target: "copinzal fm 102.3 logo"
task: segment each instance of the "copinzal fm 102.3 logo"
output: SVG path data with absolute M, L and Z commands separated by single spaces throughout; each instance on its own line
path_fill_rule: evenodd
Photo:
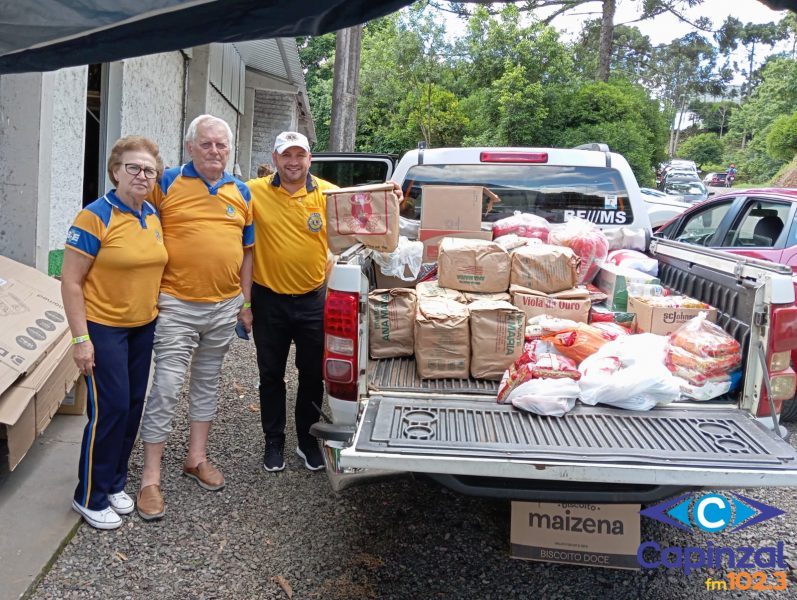
M 781 540 L 774 546 L 732 546 L 716 545 L 709 541 L 704 547 L 662 546 L 656 541 L 646 541 L 639 546 L 636 557 L 643 568 L 664 567 L 670 569 L 682 570 L 685 575 L 702 568 L 723 568 L 744 570 L 728 573 L 728 581 L 707 579 L 706 583 L 707 589 L 740 589 L 773 590 L 785 589 L 787 567 L 784 555 L 784 544 Z M 660 503 L 642 510 L 640 514 L 685 531 L 712 533 L 736 532 L 784 514 L 782 510 L 737 493 L 721 493 L 707 492 L 687 494 Z M 774 584 L 769 583 L 768 573 L 775 578 Z M 766 573 L 761 570 L 783 569 Z

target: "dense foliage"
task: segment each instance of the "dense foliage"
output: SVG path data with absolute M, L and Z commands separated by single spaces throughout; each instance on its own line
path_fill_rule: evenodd
M 641 185 L 651 185 L 655 166 L 671 154 L 707 165 L 722 165 L 735 160 L 741 180 L 765 181 L 794 156 L 797 144 L 797 62 L 792 55 L 770 56 L 759 69 L 763 48 L 797 36 L 791 15 L 778 24 L 749 25 L 730 17 L 714 34 L 699 30 L 657 47 L 635 27 L 621 24 L 613 28 L 609 81 L 596 80 L 602 22 L 587 22 L 575 42 L 565 42 L 556 30 L 534 17 L 532 2 L 498 5 L 469 4 L 462 8 L 464 31 L 458 36 L 446 34 L 439 11 L 427 1 L 366 25 L 362 42 L 356 150 L 402 153 L 423 141 L 434 147 L 468 145 L 517 146 L 571 146 L 600 140 L 627 157 Z M 299 41 L 317 137 L 316 152 L 328 147 L 335 40 L 331 34 Z M 696 1 L 659 0 L 642 3 L 651 14 L 678 6 L 689 8 Z M 728 85 L 741 75 L 745 81 L 740 90 Z M 695 124 L 691 126 L 681 116 L 691 110 Z M 706 30 L 706 21 L 695 22 Z

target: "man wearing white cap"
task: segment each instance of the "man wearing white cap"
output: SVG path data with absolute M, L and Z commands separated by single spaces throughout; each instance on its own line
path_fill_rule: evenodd
M 261 422 L 265 437 L 264 470 L 279 471 L 284 469 L 284 450 L 286 415 L 285 370 L 291 342 L 295 343 L 298 380 L 295 414 L 298 446 L 296 452 L 309 470 L 320 470 L 324 466 L 320 451 L 309 429 L 318 419 L 323 397 L 322 363 L 323 359 L 323 317 L 328 250 L 325 219 L 326 201 L 322 190 L 335 189 L 335 185 L 310 175 L 311 154 L 308 139 L 299 132 L 283 132 L 276 137 L 272 158 L 277 173 L 248 181 L 252 197 L 256 239 L 264 244 L 254 256 L 252 297 L 253 329 L 260 379 Z

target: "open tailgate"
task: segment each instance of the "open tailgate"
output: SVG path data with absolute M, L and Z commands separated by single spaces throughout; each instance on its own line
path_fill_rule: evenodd
M 797 451 L 742 410 L 724 407 L 696 409 L 663 408 L 640 412 L 580 405 L 562 418 L 544 417 L 481 399 L 447 399 L 398 397 L 377 394 L 368 398 L 365 412 L 359 421 L 353 444 L 341 452 L 341 466 L 443 474 L 606 483 L 720 487 L 797 486 Z

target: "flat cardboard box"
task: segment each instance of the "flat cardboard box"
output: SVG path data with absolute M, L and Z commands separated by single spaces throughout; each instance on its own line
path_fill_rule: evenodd
M 552 294 L 547 294 L 512 284 L 510 288 L 513 304 L 523 310 L 528 318 L 544 315 L 586 323 L 588 321 L 591 304 L 588 291 L 584 288 L 575 288 Z
M 421 188 L 421 228 L 456 231 L 478 231 L 481 226 L 483 201 L 485 189 L 479 186 L 462 186 L 426 185 Z
M 627 311 L 628 298 L 627 283 L 659 284 L 660 280 L 641 271 L 609 264 L 603 264 L 599 271 L 594 282 L 597 287 L 608 296 L 606 303 L 612 311 Z
M 637 325 L 638 331 L 666 335 L 676 330 L 701 312 L 706 312 L 709 321 L 716 322 L 717 314 L 716 308 L 677 308 L 653 307 L 641 301 L 635 297 L 630 297 L 628 303 L 628 311 L 637 314 Z
M 419 232 L 419 240 L 423 242 L 424 247 L 422 259 L 424 263 L 437 261 L 439 254 L 439 246 L 443 238 L 448 237 L 472 239 L 492 240 L 492 232 L 476 230 L 472 231 L 463 231 L 432 229 L 425 229 L 422 227 Z
M 44 358 L 46 354 L 68 329 L 60 292 L 60 282 L 37 270 L 0 255 L 0 393 L 4 392 L 18 379 L 27 373 Z
M 641 569 L 637 557 L 637 550 L 640 544 L 640 504 L 578 504 L 523 502 L 512 502 L 510 544 L 512 557 L 527 560 L 623 569 Z
M 13 471 L 26 454 L 32 445 L 36 436 L 35 399 L 35 391 L 25 388 L 13 387 L 0 396 L 0 439 L 5 439 L 8 453 L 4 460 L 9 470 Z

